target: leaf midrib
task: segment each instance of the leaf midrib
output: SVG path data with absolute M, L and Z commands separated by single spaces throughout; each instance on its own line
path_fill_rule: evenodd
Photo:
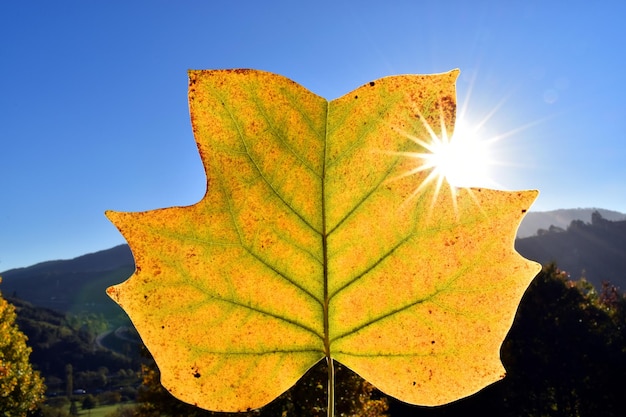
M 326 358 L 331 359 L 330 344 L 329 304 L 330 305 L 329 293 L 328 270 L 328 236 L 327 229 L 325 185 L 327 161 L 328 131 L 330 102 L 326 101 L 325 122 L 323 136 L 324 141 L 323 152 L 321 180 L 321 194 L 322 240 L 323 262 L 323 317 L 324 323 L 323 327 L 324 337 L 323 341 L 324 345 L 324 351 Z

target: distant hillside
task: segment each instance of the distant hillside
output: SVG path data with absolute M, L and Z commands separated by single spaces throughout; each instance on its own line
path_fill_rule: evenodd
M 105 295 L 105 290 L 108 286 L 119 283 L 127 279 L 134 272 L 134 260 L 128 245 L 121 245 L 113 248 L 81 256 L 74 259 L 43 262 L 29 267 L 9 270 L 1 273 L 2 279 L 0 290 L 5 295 L 18 297 L 37 306 L 49 308 L 64 312 L 72 312 L 77 313 L 85 311 L 110 315 L 121 314 L 121 309 Z
M 16 309 L 18 327 L 28 336 L 28 344 L 32 349 L 30 360 L 43 375 L 49 388 L 52 381 L 63 379 L 65 375 L 65 368 L 67 364 L 72 364 L 77 375 L 81 372 L 97 372 L 101 367 L 105 367 L 112 373 L 121 369 L 138 368 L 139 352 L 139 346 L 138 342 L 128 344 L 124 351 L 131 355 L 123 355 L 98 346 L 95 342 L 96 335 L 95 330 L 85 323 L 81 323 L 80 318 L 69 319 L 65 314 L 52 310 L 35 306 L 18 298 L 6 297 L 7 301 L 14 305 Z
M 536 235 L 539 229 L 547 230 L 552 226 L 559 228 L 566 229 L 573 220 L 580 220 L 586 223 L 591 223 L 591 216 L 594 211 L 598 211 L 603 218 L 612 221 L 626 220 L 626 214 L 610 210 L 591 208 L 579 208 L 575 209 L 562 209 L 550 211 L 536 212 L 528 212 L 519 228 L 517 238 L 523 238 Z
M 555 261 L 559 269 L 567 271 L 573 280 L 584 277 L 599 290 L 603 281 L 608 281 L 624 290 L 626 286 L 626 221 L 610 221 L 599 215 L 593 215 L 590 223 L 586 223 L 581 220 L 575 220 L 563 229 L 554 227 L 550 230 L 545 230 L 539 235 L 516 240 L 515 246 L 519 253 L 528 258 L 544 264 Z

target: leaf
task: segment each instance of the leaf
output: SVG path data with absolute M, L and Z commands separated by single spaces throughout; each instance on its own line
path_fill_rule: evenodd
M 234 411 L 263 406 L 293 385 L 307 370 L 324 357 L 340 361 L 386 393 L 406 402 L 425 405 L 444 404 L 475 392 L 505 375 L 499 359 L 499 348 L 511 324 L 520 298 L 540 266 L 521 257 L 513 250 L 514 235 L 524 213 L 536 197 L 536 191 L 511 192 L 476 189 L 440 190 L 436 182 L 424 183 L 430 170 L 419 170 L 420 160 L 406 156 L 427 151 L 415 138 L 429 138 L 429 125 L 438 136 L 453 129 L 456 105 L 454 83 L 459 71 L 429 76 L 410 75 L 382 78 L 330 102 L 281 76 L 253 70 L 191 71 L 189 92 L 192 126 L 208 179 L 207 195 L 195 205 L 134 213 L 107 212 L 131 246 L 137 267 L 128 281 L 108 289 L 108 294 L 126 310 L 161 370 L 163 384 L 178 398 L 209 410 Z

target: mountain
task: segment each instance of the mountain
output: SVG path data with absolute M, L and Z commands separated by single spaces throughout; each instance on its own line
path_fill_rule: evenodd
M 626 214 L 611 210 L 591 208 L 579 208 L 575 209 L 562 209 L 550 211 L 538 212 L 532 212 L 527 213 L 518 230 L 517 238 L 523 238 L 536 235 L 539 229 L 548 230 L 552 226 L 556 228 L 566 229 L 572 221 L 579 220 L 590 224 L 592 212 L 598 211 L 603 218 L 612 221 L 626 220 Z
M 110 317 L 121 314 L 121 309 L 105 294 L 105 290 L 108 286 L 119 283 L 127 279 L 134 272 L 134 260 L 128 245 L 120 245 L 109 249 L 85 255 L 69 260 L 48 261 L 28 267 L 9 270 L 1 273 L 0 291 L 7 296 L 17 297 L 40 307 L 45 307 L 64 312 L 80 313 L 86 311 L 93 313 L 102 313 Z
M 556 262 L 558 268 L 567 272 L 574 280 L 584 277 L 600 290 L 603 280 L 626 290 L 626 220 L 616 221 L 607 220 L 598 211 L 592 214 L 590 223 L 586 223 L 581 220 L 572 220 L 567 228 L 554 227 L 548 230 L 544 230 L 538 235 L 516 240 L 515 247 L 520 254 L 527 258 L 532 259 L 542 264 Z

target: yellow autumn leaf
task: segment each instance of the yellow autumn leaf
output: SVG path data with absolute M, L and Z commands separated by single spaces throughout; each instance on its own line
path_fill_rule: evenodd
M 387 77 L 371 82 L 338 99 L 329 102 L 282 76 L 254 70 L 190 71 L 189 99 L 193 130 L 208 179 L 207 195 L 195 205 L 134 213 L 106 213 L 128 241 L 136 260 L 136 271 L 130 279 L 107 292 L 126 310 L 161 370 L 162 384 L 180 399 L 209 410 L 238 411 L 263 406 L 292 386 L 306 371 L 323 358 L 338 360 L 386 393 L 408 403 L 427 405 L 443 404 L 474 393 L 505 375 L 498 354 L 522 295 L 540 266 L 519 256 L 512 248 L 517 227 L 536 195 L 535 191 L 510 192 L 481 189 L 445 189 L 433 176 L 433 168 L 424 164 L 431 140 L 453 130 L 456 108 L 454 84 L 459 71 L 430 76 L 410 75 Z

